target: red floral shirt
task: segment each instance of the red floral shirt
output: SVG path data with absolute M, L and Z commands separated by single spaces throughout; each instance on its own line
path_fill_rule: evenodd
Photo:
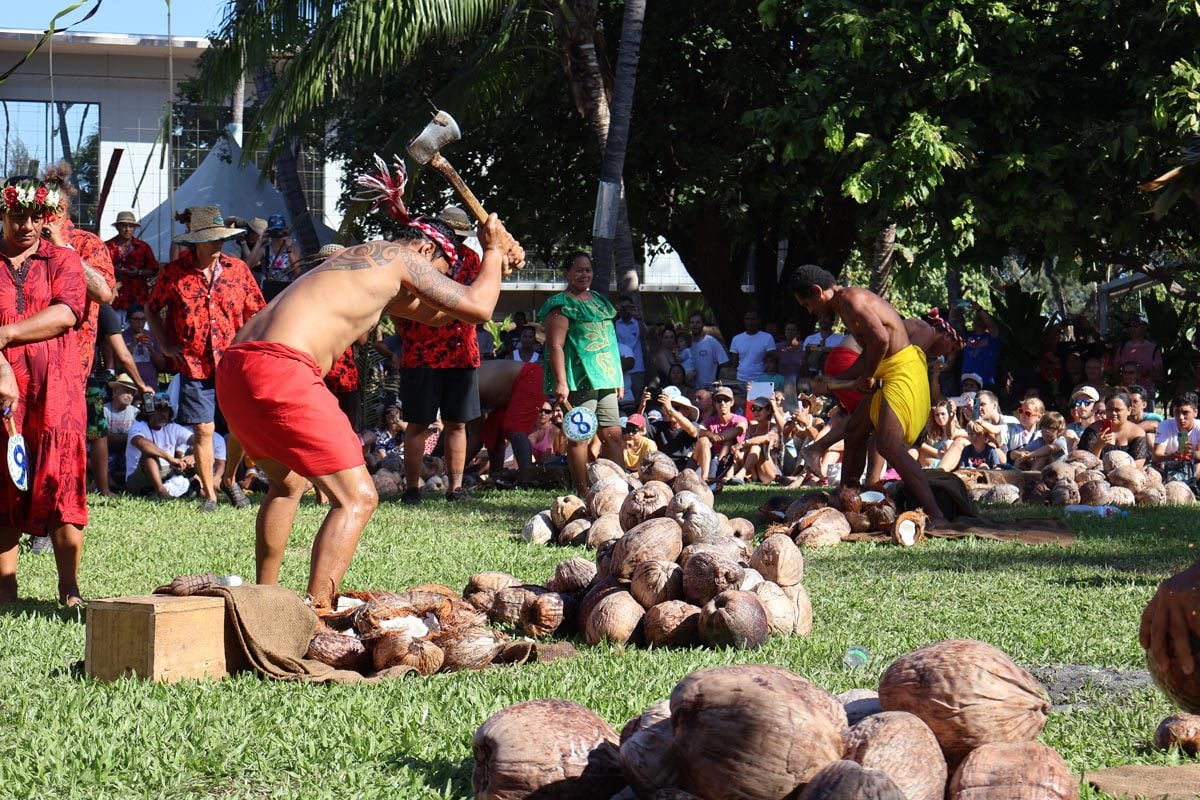
M 69 224 L 66 232 L 69 243 L 83 262 L 101 275 L 110 289 L 115 289 L 116 280 L 113 265 L 104 242 L 96 235 Z M 77 329 L 79 353 L 85 378 L 91 374 L 95 355 L 95 348 L 98 331 L 99 304 L 89 298 L 86 303 L 82 322 Z
M 142 240 L 134 238 L 126 250 L 115 237 L 105 243 L 117 277 L 121 284 L 117 297 L 112 304 L 115 309 L 128 310 L 133 303 L 145 307 L 150 297 L 149 279 L 159 272 L 160 266 L 149 244 Z M 134 275 L 135 271 L 150 271 L 152 275 Z
M 480 361 L 477 335 L 473 325 L 457 320 L 440 327 L 429 326 L 415 321 L 398 319 L 395 326 L 402 342 L 401 367 L 454 368 L 479 367 Z M 452 273 L 453 279 L 464 285 L 470 285 L 478 276 L 482 264 L 475 251 L 464 245 L 459 245 L 459 265 L 456 273 Z
M 265 305 L 262 294 L 246 264 L 221 252 L 211 285 L 189 251 L 164 267 L 151 292 L 147 309 L 152 314 L 167 312 L 164 329 L 168 341 L 162 343 L 182 346 L 182 362 L 180 370 L 187 378 L 202 379 L 213 376 L 216 365 L 242 325 Z
M 354 346 L 352 345 L 334 362 L 329 371 L 324 377 L 324 381 L 328 389 L 334 394 L 343 394 L 355 391 L 360 388 L 360 375 L 355 358 Z

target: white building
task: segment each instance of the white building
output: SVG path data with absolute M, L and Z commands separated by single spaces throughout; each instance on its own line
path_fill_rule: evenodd
M 63 157 L 64 146 L 70 149 L 82 195 L 78 211 L 83 226 L 94 227 L 96 199 L 114 151 L 123 150 L 97 230 L 104 239 L 114 234 L 111 223 L 119 211 L 131 209 L 140 217 L 168 201 L 170 181 L 177 187 L 202 160 L 226 121 L 227 110 L 177 107 L 170 138 L 171 158 L 167 157 L 166 119 L 171 91 L 170 72 L 176 84 L 191 76 L 208 39 L 173 36 L 169 44 L 166 36 L 87 33 L 57 34 L 0 86 L 0 175 L 27 174 Z M 320 165 L 304 177 L 314 215 L 335 230 L 342 221 L 336 205 L 341 175 L 338 165 Z M 25 55 L 42 35 L 40 31 L 0 29 L 0 63 L 5 69 Z

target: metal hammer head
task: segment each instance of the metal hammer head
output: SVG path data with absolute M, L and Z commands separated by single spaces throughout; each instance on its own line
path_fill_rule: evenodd
M 461 133 L 458 125 L 451 115 L 444 111 L 438 111 L 431 122 L 408 144 L 407 151 L 413 160 L 420 164 L 428 164 L 443 147 L 461 139 Z

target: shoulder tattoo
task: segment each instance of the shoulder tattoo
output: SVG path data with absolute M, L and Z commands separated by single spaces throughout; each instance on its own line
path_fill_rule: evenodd
M 400 244 L 384 241 L 378 241 L 350 247 L 340 251 L 318 267 L 316 271 L 372 269 L 393 261 L 400 256 L 404 249 Z

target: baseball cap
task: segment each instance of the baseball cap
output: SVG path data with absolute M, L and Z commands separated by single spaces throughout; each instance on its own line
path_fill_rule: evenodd
M 271 214 L 267 220 L 267 231 L 281 231 L 286 229 L 286 222 L 283 216 L 279 214 Z
M 1098 391 L 1094 388 L 1088 385 L 1084 385 L 1079 387 L 1072 393 L 1071 398 L 1074 399 L 1082 397 L 1097 403 L 1100 399 Z
M 625 427 L 635 426 L 640 430 L 645 430 L 647 426 L 647 419 L 641 414 L 635 413 L 627 416 L 625 423 Z
M 980 374 L 972 372 L 963 373 L 960 380 L 960 384 L 968 380 L 974 380 L 978 386 L 982 387 L 984 382 Z
M 731 388 L 723 386 L 713 390 L 713 398 L 725 397 L 731 400 L 734 399 L 734 394 Z

